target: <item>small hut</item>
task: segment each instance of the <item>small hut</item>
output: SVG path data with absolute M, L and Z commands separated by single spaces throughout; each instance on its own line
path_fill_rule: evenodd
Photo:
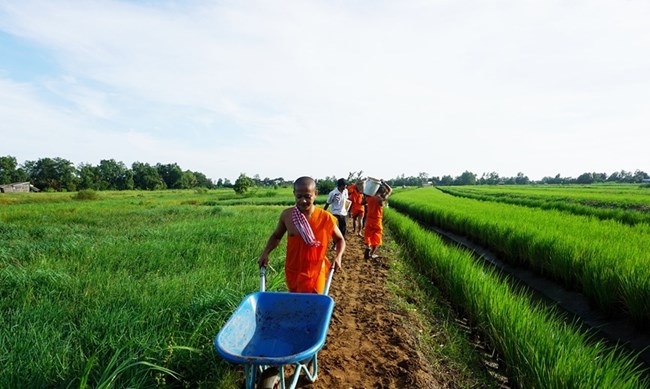
M 32 185 L 28 182 L 23 182 L 19 183 L 15 183 L 0 185 L 0 193 L 6 193 L 27 192 L 39 192 L 40 190 Z

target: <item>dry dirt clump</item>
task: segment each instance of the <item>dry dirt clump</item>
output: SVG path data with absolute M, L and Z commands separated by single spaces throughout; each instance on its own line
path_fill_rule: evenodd
M 386 287 L 389 258 L 382 256 L 377 259 L 367 260 L 363 258 L 363 245 L 362 238 L 358 236 L 349 236 L 342 270 L 335 274 L 330 291 L 336 305 L 330 324 L 325 346 L 319 353 L 319 376 L 316 382 L 300 386 L 312 388 L 427 388 L 450 387 L 441 383 L 434 370 L 424 357 L 417 351 L 416 342 L 412 328 L 407 328 L 409 321 L 408 313 L 401 310 L 391 303 L 390 294 Z

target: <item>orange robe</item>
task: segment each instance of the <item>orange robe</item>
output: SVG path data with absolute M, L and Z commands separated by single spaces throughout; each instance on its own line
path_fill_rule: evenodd
M 379 203 L 375 196 L 366 196 L 366 202 L 368 207 L 367 211 L 365 228 L 364 233 L 365 238 L 364 240 L 365 244 L 374 247 L 382 244 L 382 239 L 383 227 L 382 223 L 383 213 L 383 208 Z
M 323 293 L 328 272 L 330 268 L 330 263 L 326 256 L 326 252 L 330 242 L 334 229 L 337 224 L 337 219 L 330 213 L 320 208 L 315 208 L 313 213 L 308 221 L 311 227 L 315 237 L 322 245 L 315 247 L 307 245 L 299 234 L 287 237 L 287 251 L 285 265 L 285 275 L 288 288 L 290 292 L 309 293 Z
M 364 217 L 365 210 L 362 204 L 363 194 L 356 189 L 356 186 L 352 185 L 348 190 L 349 198 L 352 203 L 351 206 L 350 213 L 353 217 L 358 216 Z

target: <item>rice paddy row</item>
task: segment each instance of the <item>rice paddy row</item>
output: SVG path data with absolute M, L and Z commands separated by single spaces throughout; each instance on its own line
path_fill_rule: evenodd
M 423 188 L 394 195 L 391 199 L 391 206 L 427 224 L 434 225 L 465 236 L 491 250 L 503 259 L 516 264 L 526 264 L 544 275 L 558 280 L 568 287 L 579 289 L 605 312 L 612 314 L 624 311 L 642 328 L 650 322 L 650 226 L 644 223 L 628 226 L 612 220 L 604 220 L 572 215 L 562 212 L 454 197 L 431 188 Z
M 480 328 L 505 359 L 510 378 L 519 387 L 565 388 L 569 387 L 600 388 L 644 388 L 649 384 L 642 376 L 641 369 L 635 365 L 631 357 L 619 351 L 607 349 L 602 343 L 591 344 L 587 336 L 581 333 L 552 311 L 533 304 L 528 296 L 520 291 L 515 290 L 493 272 L 476 263 L 469 252 L 445 245 L 439 237 L 425 230 L 410 218 L 391 209 L 386 212 L 387 222 L 392 233 L 417 261 L 421 262 L 422 268 L 438 287 L 442 289 L 458 308 L 470 317 L 474 325 Z
M 491 201 L 550 210 L 551 209 L 559 210 L 578 215 L 591 216 L 601 219 L 612 219 L 631 225 L 639 223 L 650 223 L 650 189 L 636 185 L 618 186 L 570 187 L 545 187 L 533 186 L 529 187 L 515 186 L 487 186 L 444 187 L 438 187 L 439 190 L 451 195 L 486 201 Z

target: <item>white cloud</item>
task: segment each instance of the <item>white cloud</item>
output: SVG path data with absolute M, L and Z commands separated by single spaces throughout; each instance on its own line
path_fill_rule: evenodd
M 1 109 L 3 122 L 9 117 L 17 128 L 73 135 L 74 130 L 103 140 L 102 147 L 71 150 L 69 141 L 57 143 L 61 151 L 91 161 L 96 154 L 125 161 L 177 162 L 185 168 L 203 171 L 209 176 L 235 178 L 241 172 L 263 176 L 342 175 L 359 168 L 382 178 L 425 171 L 435 175 L 490 171 L 512 176 L 521 170 L 533 178 L 556 174 L 577 175 L 586 170 L 648 169 L 648 162 L 637 158 L 650 139 L 648 133 L 650 90 L 650 28 L 647 24 L 650 5 L 640 1 L 519 1 L 485 2 L 466 1 L 402 2 L 218 2 L 156 3 L 52 1 L 25 1 L 0 6 L 0 29 L 37 43 L 60 65 L 61 75 L 22 86 L 22 98 L 7 97 L 14 110 Z M 27 159 L 18 148 L 11 148 L 19 159 Z M 36 111 L 41 119 L 22 117 Z

